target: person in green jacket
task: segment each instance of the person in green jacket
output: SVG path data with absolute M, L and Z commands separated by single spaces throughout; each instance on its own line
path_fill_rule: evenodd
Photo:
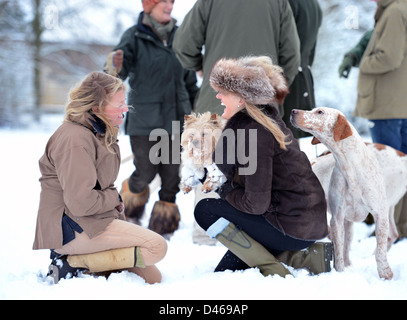
M 236 58 L 247 55 L 268 55 L 274 63 L 282 67 L 287 80 L 290 85 L 298 72 L 300 64 L 300 51 L 299 40 L 294 19 L 288 0 L 198 0 L 185 17 L 175 36 L 173 48 L 184 68 L 190 69 L 203 74 L 203 81 L 196 104 L 195 111 L 202 113 L 208 111 L 221 115 L 224 109 L 216 98 L 216 94 L 209 84 L 209 75 L 212 68 L 218 60 L 225 57 Z M 279 111 L 282 115 L 282 107 Z
M 129 111 L 125 121 L 125 133 L 129 135 L 136 169 L 128 179 L 124 181 L 121 193 L 125 206 L 126 216 L 137 221 L 144 212 L 145 205 L 149 198 L 149 184 L 158 173 L 162 182 L 158 200 L 154 205 L 149 224 L 150 229 L 161 234 L 171 233 L 177 229 L 180 218 L 179 210 L 175 203 L 180 181 L 179 172 L 180 154 L 175 154 L 172 150 L 179 151 L 180 131 L 183 125 L 184 115 L 191 112 L 194 99 L 198 91 L 196 76 L 194 72 L 183 69 L 172 48 L 176 26 L 176 20 L 171 17 L 174 0 L 142 0 L 144 11 L 140 13 L 137 24 L 125 31 L 119 43 L 109 55 L 105 68 L 106 73 L 119 76 L 122 80 L 129 78 L 130 90 L 128 96 Z M 158 143 L 165 144 L 164 148 L 156 151 Z

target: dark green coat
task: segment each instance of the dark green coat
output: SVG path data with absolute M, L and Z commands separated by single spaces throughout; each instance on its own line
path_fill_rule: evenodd
M 210 86 L 208 81 L 210 72 L 214 64 L 221 58 L 236 58 L 247 55 L 265 55 L 270 56 L 274 64 L 280 65 L 283 69 L 289 85 L 297 73 L 300 60 L 299 49 L 299 41 L 292 12 L 287 0 L 198 0 L 190 11 L 177 31 L 174 41 L 174 50 L 185 68 L 197 71 L 203 70 L 204 76 L 200 92 L 196 104 L 196 112 L 210 111 L 222 115 L 224 108 L 216 97 L 216 93 Z
M 191 114 L 193 100 L 198 90 L 196 86 L 196 77 L 194 72 L 184 70 L 172 50 L 172 45 L 176 27 L 171 31 L 167 47 L 150 28 L 142 23 L 144 13 L 142 12 L 139 17 L 138 24 L 125 31 L 119 43 L 114 50 L 122 49 L 124 53 L 124 59 L 123 66 L 119 74 L 120 78 L 124 79 L 129 78 L 130 91 L 128 97 L 129 110 L 125 122 L 125 133 L 132 136 L 148 136 L 153 129 L 161 128 L 170 133 L 177 133 L 172 131 L 172 121 L 181 121 L 180 128 L 185 114 Z
M 309 134 L 293 127 L 290 122 L 290 115 L 292 109 L 312 110 L 315 106 L 314 82 L 311 71 L 311 67 L 313 63 L 314 58 L 318 32 L 322 22 L 322 17 L 323 13 L 317 0 L 289 0 L 294 16 L 300 41 L 301 61 L 299 72 L 290 87 L 290 93 L 286 98 L 284 105 L 284 115 L 283 119 L 286 124 L 293 132 L 295 137 L 298 138 L 309 136 Z

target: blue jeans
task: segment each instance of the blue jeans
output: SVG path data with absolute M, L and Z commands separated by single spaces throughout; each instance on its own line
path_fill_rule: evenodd
M 404 153 L 407 153 L 407 119 L 386 119 L 384 120 L 370 120 L 374 125 L 370 130 L 373 142 L 378 143 L 384 144 L 392 147 Z

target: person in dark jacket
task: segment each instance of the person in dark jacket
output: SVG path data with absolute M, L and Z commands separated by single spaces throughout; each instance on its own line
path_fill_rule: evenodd
M 214 161 L 228 180 L 218 191 L 221 199 L 205 199 L 196 204 L 195 217 L 199 225 L 229 249 L 216 269 L 218 271 L 228 269 L 235 270 L 250 267 L 258 267 L 263 275 L 277 274 L 284 276 L 290 273 L 279 261 L 297 268 L 307 267 L 312 273 L 330 271 L 329 257 L 332 253 L 330 243 L 314 242 L 327 236 L 328 232 L 326 212 L 327 208 L 324 192 L 305 154 L 301 152 L 297 141 L 277 113 L 277 107 L 286 96 L 288 89 L 281 68 L 272 64 L 270 57 L 261 56 L 235 59 L 221 59 L 215 65 L 210 74 L 210 83 L 225 108 L 222 116 L 228 120 L 214 152 Z M 300 251 L 311 246 L 312 250 Z
M 176 20 L 171 17 L 174 0 L 142 0 L 144 10 L 139 16 L 138 23 L 126 31 L 121 38 L 120 42 L 109 56 L 106 64 L 105 71 L 113 75 L 117 75 L 122 79 L 129 78 L 130 91 L 128 95 L 128 102 L 130 109 L 125 122 L 125 132 L 129 135 L 136 168 L 130 178 L 124 181 L 121 193 L 125 204 L 126 216 L 138 220 L 144 212 L 144 208 L 149 198 L 149 184 L 158 173 L 162 184 L 159 193 L 159 200 L 155 203 L 150 220 L 149 228 L 161 234 L 170 233 L 177 229 L 180 217 L 178 208 L 175 203 L 176 195 L 179 191 L 179 170 L 180 158 L 179 154 L 172 154 L 174 150 L 180 149 L 178 145 L 173 147 L 173 143 L 178 144 L 180 132 L 183 124 L 184 115 L 191 112 L 194 99 L 198 90 L 195 73 L 183 69 L 172 49 L 173 40 L 176 29 Z M 160 142 L 165 148 L 156 148 Z
M 298 34 L 300 41 L 301 63 L 299 71 L 290 87 L 290 92 L 287 96 L 284 102 L 284 114 L 283 119 L 287 127 L 291 129 L 295 138 L 302 138 L 310 135 L 310 134 L 296 128 L 291 125 L 290 120 L 291 110 L 296 109 L 311 110 L 316 107 L 314 88 L 314 83 L 311 68 L 314 61 L 318 32 L 322 22 L 323 13 L 317 0 L 289 0 L 290 5 L 293 12 Z

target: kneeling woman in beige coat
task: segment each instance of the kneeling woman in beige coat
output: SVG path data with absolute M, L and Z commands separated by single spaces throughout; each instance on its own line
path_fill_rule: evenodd
M 120 151 L 117 142 L 118 130 L 123 121 L 124 113 L 129 110 L 125 102 L 125 89 L 121 80 L 104 73 L 94 72 L 86 77 L 79 86 L 71 91 L 64 122 L 49 139 L 44 153 L 39 162 L 41 174 L 41 192 L 36 231 L 33 249 L 51 249 L 51 264 L 48 272 L 56 284 L 60 279 L 71 275 L 75 276 L 81 271 L 92 273 L 120 270 L 128 270 L 141 276 L 149 283 L 161 282 L 161 274 L 155 266 L 166 254 L 167 246 L 165 239 L 149 230 L 125 221 L 124 205 L 114 184 L 120 167 Z

